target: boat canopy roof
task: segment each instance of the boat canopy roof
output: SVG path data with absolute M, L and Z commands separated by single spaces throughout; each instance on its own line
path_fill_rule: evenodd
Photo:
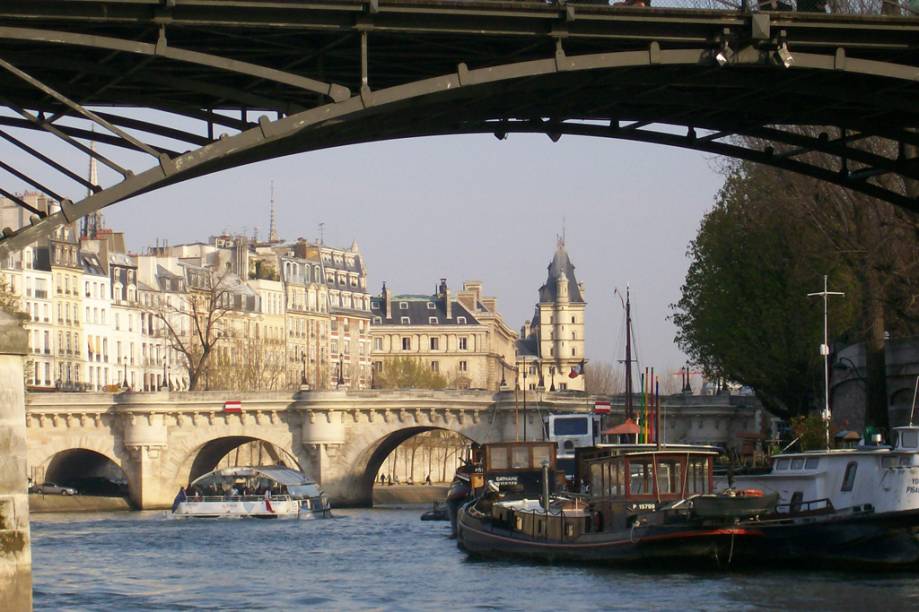
M 221 480 L 231 481 L 240 478 L 265 478 L 287 487 L 314 484 L 312 480 L 299 471 L 283 466 L 247 466 L 243 467 L 234 467 L 218 469 L 203 475 L 192 482 L 192 486 L 204 481 Z

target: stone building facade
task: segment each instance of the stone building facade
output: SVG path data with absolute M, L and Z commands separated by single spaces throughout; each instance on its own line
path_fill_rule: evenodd
M 449 386 L 455 388 L 500 389 L 502 382 L 513 381 L 514 346 L 517 336 L 498 313 L 496 299 L 481 296 L 481 283 L 474 281 L 464 283 L 463 290 L 454 295 L 448 287 L 445 278 L 441 280 L 433 295 L 395 295 L 384 285 L 381 295 L 371 299 L 372 324 L 371 333 L 373 341 L 372 356 L 376 373 L 384 371 L 388 361 L 406 357 L 420 360 L 425 367 L 444 376 Z

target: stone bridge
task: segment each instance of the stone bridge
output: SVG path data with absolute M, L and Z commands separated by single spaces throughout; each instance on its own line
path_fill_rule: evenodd
M 363 391 L 226 393 L 218 392 L 87 394 L 33 394 L 27 397 L 28 462 L 33 476 L 50 481 L 92 473 L 110 462 L 125 472 L 133 504 L 142 509 L 168 507 L 179 487 L 215 468 L 222 457 L 243 443 L 264 440 L 290 457 L 321 483 L 337 505 L 371 505 L 374 476 L 385 459 L 400 443 L 421 432 L 438 429 L 453 431 L 479 443 L 515 439 L 516 431 L 524 431 L 522 410 L 516 412 L 513 392 L 415 390 L 411 391 Z M 757 427 L 758 411 L 730 399 L 687 397 L 668 402 L 674 406 L 666 427 L 670 441 L 709 441 L 733 439 L 736 433 Z M 594 399 L 573 393 L 545 393 L 529 400 L 526 431 L 531 439 L 543 439 L 542 417 L 549 413 L 589 412 Z M 241 400 L 241 413 L 224 411 L 226 400 Z

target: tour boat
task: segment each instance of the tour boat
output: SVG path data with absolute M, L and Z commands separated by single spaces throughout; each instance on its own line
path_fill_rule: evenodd
M 331 517 L 331 509 L 328 499 L 317 484 L 300 471 L 279 465 L 275 466 L 254 466 L 225 468 L 212 471 L 200 477 L 191 483 L 188 491 L 181 489 L 173 504 L 172 516 L 179 518 L 246 518 L 277 519 L 281 518 L 306 519 Z

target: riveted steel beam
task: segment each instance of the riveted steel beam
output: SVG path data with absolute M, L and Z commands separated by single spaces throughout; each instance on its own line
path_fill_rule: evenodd
M 28 145 L 5 131 L 0 130 L 0 138 L 2 138 L 71 179 L 94 191 L 99 191 L 100 187 L 94 184 Z
M 126 41 L 115 38 L 36 29 L 4 27 L 0 26 L 0 39 L 37 41 L 48 43 L 99 48 L 158 57 L 204 66 L 230 72 L 234 72 L 286 85 L 327 96 L 333 100 L 340 101 L 350 96 L 348 89 L 340 85 L 320 81 L 247 62 L 235 60 L 210 54 L 182 49 L 169 46 L 162 29 L 157 44 Z

